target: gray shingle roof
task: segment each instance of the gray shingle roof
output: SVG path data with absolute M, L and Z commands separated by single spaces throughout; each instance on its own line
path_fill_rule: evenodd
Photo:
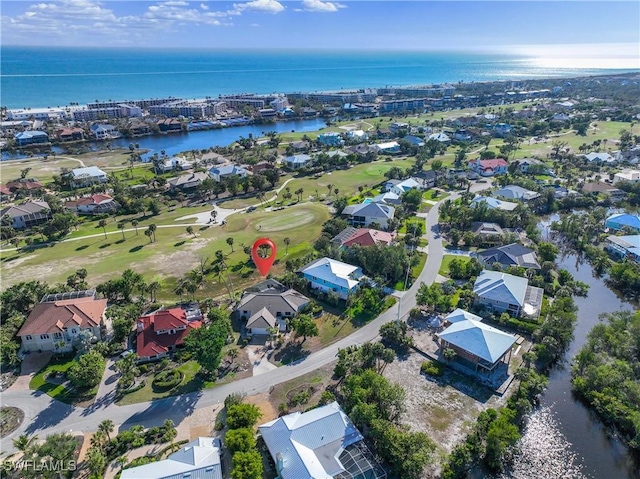
M 477 254 L 478 258 L 486 265 L 490 265 L 494 263 L 498 263 L 504 266 L 520 266 L 526 268 L 540 269 L 540 265 L 538 261 L 535 251 L 518 243 L 514 243 L 504 246 L 488 249 Z
M 245 294 L 235 310 L 245 310 L 255 312 L 265 308 L 274 316 L 279 312 L 283 313 L 288 312 L 293 316 L 303 307 L 310 302 L 309 298 L 298 292 L 296 290 L 290 289 L 282 293 L 274 289 L 270 290 L 269 289 L 264 291 Z
M 366 204 L 352 205 L 346 207 L 343 211 L 343 215 L 356 216 L 361 216 L 371 218 L 384 218 L 389 219 L 394 218 L 395 210 L 392 206 L 376 203 L 370 203 Z

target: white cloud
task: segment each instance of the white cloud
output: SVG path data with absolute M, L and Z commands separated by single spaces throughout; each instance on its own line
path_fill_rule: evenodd
M 302 11 L 317 12 L 322 12 L 326 13 L 337 12 L 339 9 L 346 8 L 346 6 L 339 3 L 335 2 L 316 0 L 302 0 L 302 7 L 303 5 Z
M 284 11 L 285 7 L 281 3 L 276 0 L 255 0 L 247 2 L 234 4 L 234 10 L 241 12 L 245 10 L 263 12 L 267 13 L 276 14 Z
M 206 4 L 202 3 L 201 2 L 200 7 L 201 9 L 205 10 L 209 10 L 209 8 Z

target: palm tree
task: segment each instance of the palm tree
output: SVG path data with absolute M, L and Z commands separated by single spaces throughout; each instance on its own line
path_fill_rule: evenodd
M 193 226 L 187 226 L 186 231 L 189 234 L 194 236 L 194 237 L 196 236 L 194 230 Z
M 91 445 L 100 449 L 101 450 L 103 450 L 106 445 L 107 437 L 107 433 L 102 430 L 98 429 L 94 434 L 92 438 L 91 439 Z
M 215 223 L 217 218 L 218 213 L 215 209 L 211 211 L 211 216 L 213 223 Z
M 101 219 L 100 221 L 99 219 L 98 226 L 102 228 L 103 228 L 105 240 L 107 238 L 106 229 L 106 227 L 107 223 L 105 219 Z
M 109 441 L 111 440 L 110 435 L 114 430 L 115 426 L 113 421 L 109 419 L 105 419 L 100 424 L 99 423 L 98 430 L 103 432 L 106 434 Z
M 144 233 L 150 240 L 150 244 L 153 240 L 152 239 L 152 234 L 153 234 L 151 230 L 150 229 L 146 229 Z
M 234 241 L 233 237 L 229 237 L 226 239 L 226 243 L 231 247 L 231 251 L 232 253 L 234 252 L 234 248 L 233 247 Z
M 151 232 L 153 236 L 153 240 L 155 243 L 156 239 L 156 234 L 155 234 L 157 227 L 155 224 L 150 224 L 149 227 L 148 227 Z
M 238 356 L 239 352 L 237 347 L 230 347 L 227 351 L 227 355 L 228 355 L 231 361 L 231 363 L 232 365 L 234 361 L 237 356 Z
M 125 240 L 125 233 L 124 235 L 125 223 L 123 222 L 118 222 L 117 227 L 117 228 L 121 230 L 123 240 Z
M 132 220 L 131 223 L 134 228 L 135 228 L 136 234 L 137 236 L 138 234 L 138 227 L 137 229 L 139 222 L 136 220 Z
M 336 197 L 336 199 L 339 193 L 339 190 L 340 189 L 336 188 L 334 189 L 334 193 Z
M 286 247 L 285 251 L 285 255 L 288 255 L 288 248 L 291 241 L 289 237 L 285 237 L 283 240 L 283 243 L 284 241 Z
M 330 184 L 327 185 L 328 192 L 329 196 L 331 195 L 331 191 L 332 191 L 334 185 L 330 183 Z
M 33 450 L 38 440 L 38 435 L 30 436 L 26 434 L 23 434 L 13 440 L 13 446 L 18 450 L 22 452 L 25 456 L 30 454 Z
M 160 289 L 160 283 L 157 281 L 152 281 L 147 287 L 147 291 L 150 295 L 150 300 L 151 302 L 155 302 L 156 296 L 157 291 Z

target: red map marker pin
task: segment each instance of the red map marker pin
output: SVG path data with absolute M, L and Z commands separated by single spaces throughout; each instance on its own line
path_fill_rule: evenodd
M 252 258 L 262 276 L 266 277 L 276 258 L 276 246 L 270 239 L 266 238 L 260 238 L 253 244 L 251 252 Z M 258 254 L 258 251 L 261 246 L 269 246 L 271 249 L 271 254 L 269 257 L 263 258 Z

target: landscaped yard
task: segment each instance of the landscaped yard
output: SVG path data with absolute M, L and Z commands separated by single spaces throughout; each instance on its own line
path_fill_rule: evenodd
M 440 275 L 448 277 L 450 272 L 449 271 L 449 265 L 453 259 L 457 258 L 462 261 L 466 264 L 470 259 L 470 257 L 458 255 L 444 255 L 441 264 L 439 271 Z
M 84 403 L 93 400 L 98 390 L 97 386 L 91 390 L 79 392 L 69 384 L 65 377 L 66 373 L 73 363 L 73 356 L 59 359 L 52 359 L 49 364 L 39 371 L 31 380 L 29 384 L 30 389 L 39 391 L 48 395 L 55 399 L 68 404 Z

